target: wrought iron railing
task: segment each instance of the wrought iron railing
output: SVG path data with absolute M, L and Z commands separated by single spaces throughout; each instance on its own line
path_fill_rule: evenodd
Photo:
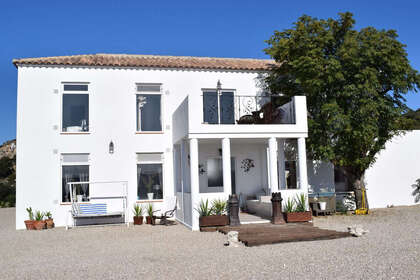
M 288 98 L 281 96 L 264 96 L 242 95 L 234 95 L 233 92 L 223 92 L 219 95 L 214 92 L 203 94 L 203 123 L 210 124 L 295 124 L 295 112 L 293 99 Z

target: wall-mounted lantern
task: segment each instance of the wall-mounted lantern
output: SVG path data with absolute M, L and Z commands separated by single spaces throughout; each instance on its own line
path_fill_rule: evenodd
M 114 144 L 112 140 L 111 141 L 109 144 L 109 153 L 112 154 L 114 153 Z

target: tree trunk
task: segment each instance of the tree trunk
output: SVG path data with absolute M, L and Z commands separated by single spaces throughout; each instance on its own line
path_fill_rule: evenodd
M 364 171 L 361 175 L 357 175 L 352 172 L 352 171 L 345 167 L 341 167 L 341 169 L 345 175 L 348 181 L 348 185 L 349 191 L 354 191 L 355 195 L 356 210 L 357 209 L 364 207 L 369 210 L 369 208 L 364 177 Z M 363 198 L 363 190 L 365 190 L 364 200 Z M 363 199 L 364 201 L 364 206 L 363 203 Z

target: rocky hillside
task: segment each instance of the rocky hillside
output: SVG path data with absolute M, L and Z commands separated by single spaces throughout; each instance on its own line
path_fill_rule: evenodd
M 16 149 L 16 140 L 12 140 L 4 143 L 0 146 L 0 207 L 14 207 L 15 203 L 15 193 L 16 163 L 15 159 Z
M 5 157 L 12 158 L 15 156 L 16 152 L 16 140 L 9 140 L 1 145 L 0 148 L 0 158 Z

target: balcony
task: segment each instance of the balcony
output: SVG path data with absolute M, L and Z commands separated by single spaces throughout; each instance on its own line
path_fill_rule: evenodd
M 271 137 L 286 138 L 290 138 L 307 137 L 307 119 L 306 100 L 305 96 L 297 96 L 287 99 L 283 97 L 269 96 L 264 96 L 234 95 L 233 92 L 229 93 L 224 92 L 220 95 L 212 94 L 208 95 L 205 91 L 204 94 L 191 94 L 183 100 L 175 111 L 172 118 L 173 124 L 173 139 L 174 143 L 185 138 L 221 138 L 225 137 L 234 138 L 267 138 Z
M 222 125 L 236 124 L 240 125 L 261 124 L 295 124 L 294 99 L 287 98 L 282 96 L 268 96 L 236 95 L 232 92 L 222 92 L 220 95 L 215 92 L 206 92 L 202 95 L 203 103 L 203 124 Z

